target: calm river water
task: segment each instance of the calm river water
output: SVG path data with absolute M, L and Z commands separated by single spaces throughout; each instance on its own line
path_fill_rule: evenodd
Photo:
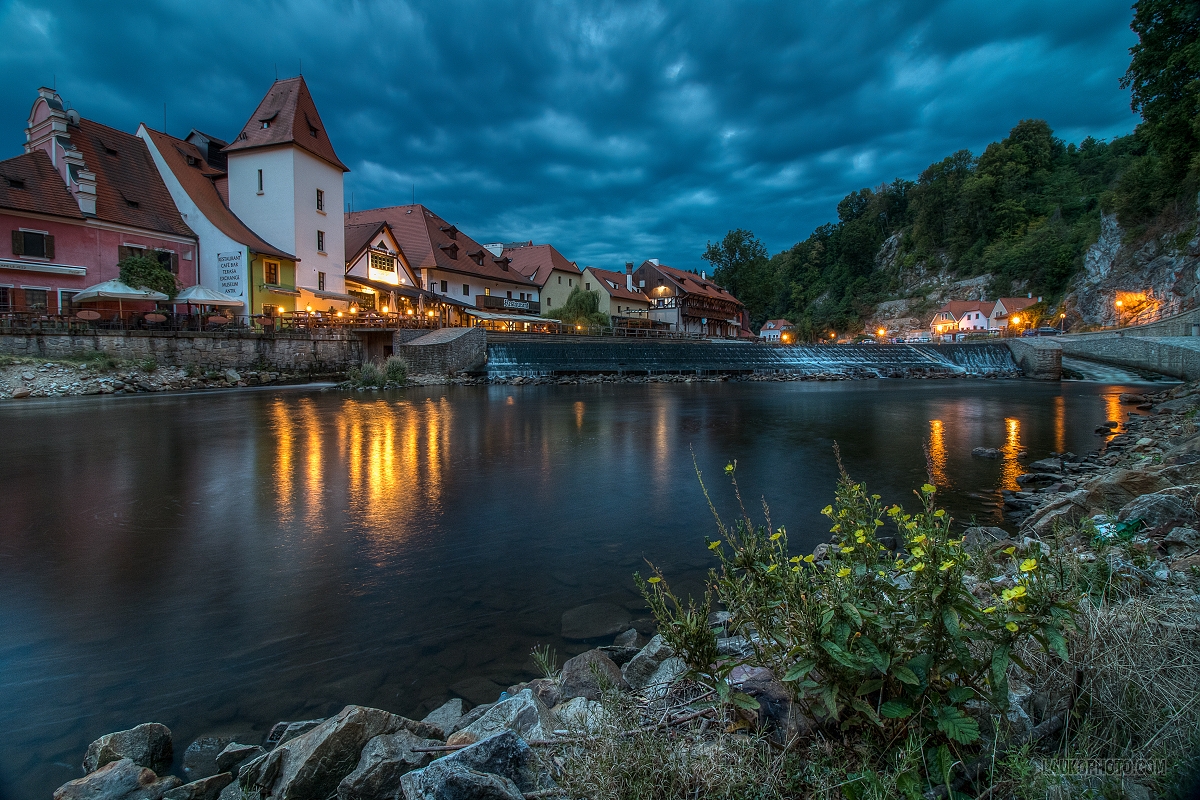
M 693 592 L 711 563 L 703 540 L 713 527 L 693 471 L 692 452 L 724 512 L 732 501 L 721 467 L 736 457 L 743 493 L 769 500 L 775 524 L 786 524 L 795 545 L 809 548 L 828 536 L 818 510 L 833 498 L 835 440 L 850 471 L 889 501 L 907 502 L 926 477 L 924 446 L 953 515 L 998 523 L 998 489 L 1015 486 L 1018 448 L 1039 459 L 1051 451 L 1089 452 L 1101 443 L 1092 428 L 1119 413 L 1116 385 L 961 381 L 417 388 L 385 394 L 346 394 L 309 388 L 3 403 L 0 417 L 0 797 L 45 800 L 58 784 L 77 776 L 86 744 L 102 733 L 156 720 L 174 730 L 177 759 L 198 734 L 267 730 L 276 720 L 325 717 L 351 701 L 418 717 L 450 696 L 452 684 L 477 676 L 502 687 L 532 676 L 531 647 L 548 642 L 563 656 L 586 648 L 559 639 L 561 614 L 573 606 L 605 599 L 645 616 L 630 575 L 649 559 Z M 1003 448 L 999 461 L 971 458 L 975 446 Z

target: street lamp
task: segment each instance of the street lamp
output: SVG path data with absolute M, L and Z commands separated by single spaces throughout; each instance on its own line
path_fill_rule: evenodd
M 1060 332 L 1065 334 L 1065 319 L 1066 315 L 1064 311 L 1064 313 L 1060 313 Z
M 886 335 L 886 329 L 882 327 L 876 330 L 876 335 L 881 338 Z
M 1118 298 L 1115 302 L 1116 313 L 1117 319 L 1117 327 L 1121 327 L 1121 317 L 1123 305 L 1123 301 Z

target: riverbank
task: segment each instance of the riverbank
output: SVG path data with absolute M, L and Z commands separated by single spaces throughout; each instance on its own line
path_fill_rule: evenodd
M 134 781 L 144 797 L 194 798 L 258 792 L 263 797 L 363 798 L 394 795 L 407 782 L 401 798 L 439 796 L 440 786 L 486 784 L 499 797 L 610 797 L 738 796 L 754 791 L 765 797 L 835 796 L 869 771 L 884 785 L 875 796 L 901 796 L 895 765 L 865 752 L 861 729 L 839 734 L 818 727 L 802 735 L 792 729 L 792 706 L 785 686 L 754 664 L 730 678 L 760 705 L 755 714 L 728 704 L 710 705 L 706 687 L 681 678 L 684 662 L 661 637 L 647 642 L 622 609 L 584 607 L 564 615 L 563 624 L 593 647 L 561 666 L 547 658 L 548 676 L 513 685 L 496 701 L 481 697 L 479 707 L 454 699 L 418 722 L 360 705 L 326 720 L 283 723 L 263 740 L 199 737 L 185 750 L 181 775 L 162 767 L 162 730 L 150 729 L 95 746 L 96 751 L 134 757 L 104 773 L 104 781 Z M 987 527 L 966 531 L 979 566 L 970 584 L 981 596 L 1012 586 L 1022 573 L 1004 552 L 1010 547 L 1050 564 L 1044 549 L 1059 555 L 1082 602 L 1075 631 L 1068 636 L 1070 659 L 1063 664 L 1034 651 L 1022 654 L 1032 673 L 1014 673 L 1002 743 L 1020 745 L 992 760 L 999 766 L 956 790 L 997 797 L 1025 796 L 1056 780 L 1063 796 L 1077 796 L 1107 780 L 1129 797 L 1155 796 L 1176 778 L 1196 724 L 1197 658 L 1196 493 L 1200 488 L 1200 442 L 1192 422 L 1200 397 L 1193 385 L 1134 400 L 1152 415 L 1125 421 L 1088 471 L 1037 462 L 1035 474 L 1061 474 L 1073 488 L 1039 492 L 1019 535 Z M 1056 757 L 1129 759 L 1129 771 L 1163 758 L 1162 772 L 1124 779 L 1074 773 L 1048 760 Z M 745 652 L 746 644 L 719 614 L 710 621 L 724 634 L 718 642 L 723 657 Z M 964 763 L 978 764 L 974 750 L 964 749 Z M 59 796 L 83 796 L 83 783 Z M 963 777 L 961 764 L 952 770 L 952 783 Z M 460 754 L 429 764 L 438 754 Z

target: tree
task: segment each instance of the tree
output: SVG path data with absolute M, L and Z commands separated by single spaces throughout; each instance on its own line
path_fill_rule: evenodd
M 1182 181 L 1190 169 L 1200 168 L 1197 157 L 1200 152 L 1200 3 L 1195 0 L 1137 0 L 1131 29 L 1139 36 L 1139 42 L 1130 49 L 1132 60 L 1121 82 L 1122 87 L 1131 89 L 1131 107 L 1143 116 L 1142 132 L 1162 160 L 1163 177 L 1170 181 Z
M 719 243 L 708 243 L 702 257 L 713 266 L 713 280 L 744 303 L 755 323 L 760 323 L 766 319 L 776 295 L 774 276 L 770 268 L 769 254 L 765 246 L 749 230 L 737 229 L 729 231 Z
M 612 323 L 610 317 L 599 311 L 599 304 L 600 296 L 598 291 L 586 291 L 577 286 L 573 289 L 562 307 L 547 312 L 548 316 L 562 321 L 567 324 L 608 326 Z
M 176 277 L 156 259 L 141 254 L 123 258 L 118 264 L 120 281 L 131 287 L 160 292 L 173 299 L 180 289 Z

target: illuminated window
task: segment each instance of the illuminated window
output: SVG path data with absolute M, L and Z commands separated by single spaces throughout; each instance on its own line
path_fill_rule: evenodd
M 391 256 L 387 254 L 375 252 L 371 252 L 369 258 L 370 268 L 383 271 L 395 272 L 395 259 Z
M 269 261 L 264 261 L 264 269 L 265 283 L 270 284 L 279 284 L 279 265 L 277 262 Z

